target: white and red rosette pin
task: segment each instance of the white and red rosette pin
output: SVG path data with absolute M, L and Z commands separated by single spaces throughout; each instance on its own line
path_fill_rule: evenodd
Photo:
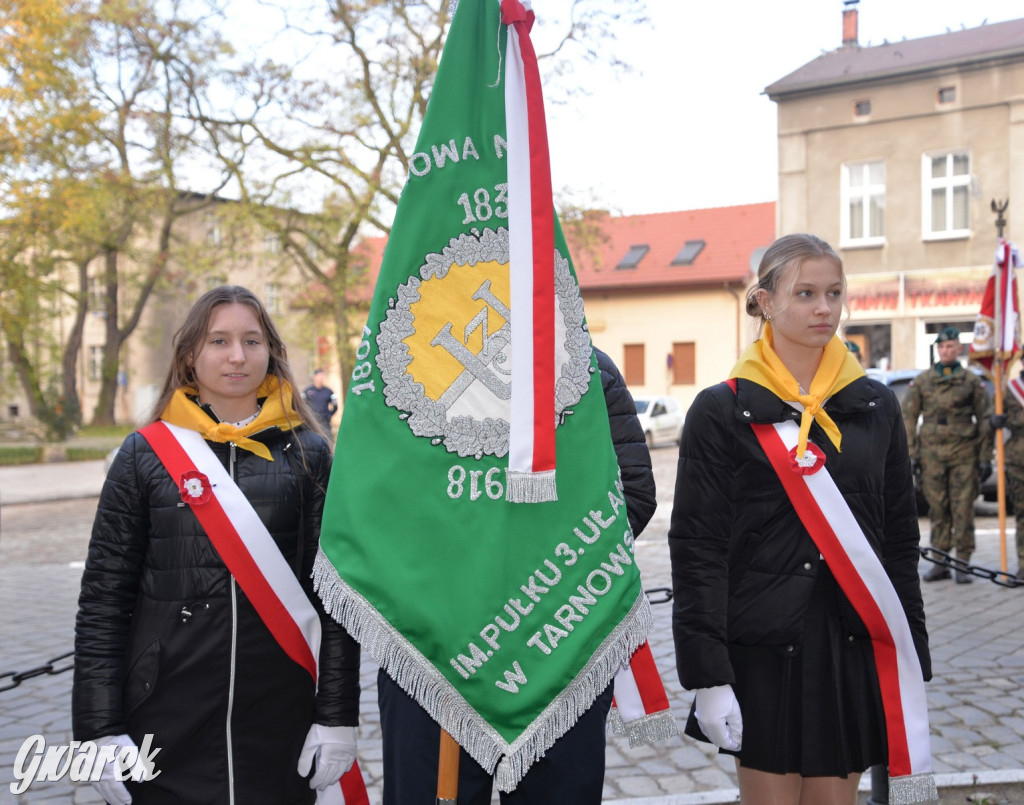
M 797 447 L 793 447 L 789 452 L 789 458 L 791 469 L 796 473 L 802 475 L 810 475 L 818 472 L 825 464 L 825 455 L 821 449 L 812 442 L 808 441 L 803 456 L 799 458 L 797 456 Z
M 208 478 L 205 474 L 195 470 L 191 470 L 182 474 L 179 485 L 179 489 L 183 502 L 190 504 L 202 504 L 207 502 L 212 495 L 212 488 Z

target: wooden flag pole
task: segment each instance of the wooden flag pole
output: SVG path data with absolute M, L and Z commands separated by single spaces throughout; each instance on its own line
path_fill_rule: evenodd
M 995 331 L 993 359 L 995 394 L 995 414 L 1001 416 L 1004 411 L 1003 389 L 1004 385 L 1003 370 L 1003 313 L 1002 309 L 1004 281 L 1008 289 L 1013 287 L 1011 271 L 1011 258 L 1008 250 L 1004 248 L 1002 258 L 1005 258 L 1005 266 L 1002 259 L 996 258 L 1000 270 L 996 278 L 995 309 Z M 997 461 L 997 491 L 1001 570 L 1005 573 L 1007 569 L 1006 524 L 1006 495 L 1003 432 L 1000 428 L 995 438 Z M 992 211 L 997 214 L 996 226 L 1001 245 L 1006 221 L 1003 215 L 1008 205 L 1008 199 L 999 204 L 994 198 L 991 203 Z
M 458 792 L 458 778 L 460 749 L 459 745 L 448 732 L 442 729 L 440 735 L 440 745 L 438 769 L 437 805 L 456 805 Z
M 1000 539 L 1000 556 L 1002 572 L 1007 572 L 1006 519 L 1006 492 L 1004 464 L 1004 441 L 1002 437 L 1002 429 L 998 429 L 996 437 L 997 473 L 997 486 L 998 516 Z M 994 363 L 995 401 L 995 415 L 1002 415 L 1004 410 L 1003 387 L 1003 367 L 1001 358 L 997 358 Z

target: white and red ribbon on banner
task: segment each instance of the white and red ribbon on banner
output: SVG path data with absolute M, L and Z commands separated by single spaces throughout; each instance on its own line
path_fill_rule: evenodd
M 999 358 L 1006 368 L 1021 355 L 1021 326 L 1018 287 L 1016 271 L 1022 261 L 1015 245 L 1009 240 L 1001 239 L 996 251 L 993 269 L 985 288 L 980 312 L 974 327 L 974 338 L 969 350 L 969 359 L 983 368 L 991 379 L 994 361 Z M 1001 376 L 1006 377 L 1005 368 Z
M 1009 381 L 1008 386 L 1009 391 L 1013 394 L 1023 409 L 1024 407 L 1024 382 L 1018 377 Z
M 790 463 L 790 452 L 797 444 L 800 428 L 794 421 L 771 425 L 752 425 L 753 429 L 803 524 L 808 531 L 843 591 L 864 623 L 871 637 L 885 715 L 888 742 L 889 802 L 895 805 L 928 802 L 937 798 L 931 763 L 928 713 L 922 671 L 904 609 L 887 574 L 843 496 L 825 467 L 812 474 L 795 473 Z
M 649 644 L 645 640 L 631 657 L 629 664 L 622 667 L 615 675 L 613 709 L 609 717 L 609 722 L 613 733 L 627 736 L 631 747 L 667 739 L 677 734 L 677 727 L 664 686 L 654 660 Z
M 278 643 L 290 658 L 309 672 L 315 683 L 318 678 L 321 628 L 319 616 L 258 514 L 201 435 L 194 431 L 158 420 L 140 431 L 177 485 L 189 493 L 183 496 L 230 572 Z M 358 763 L 341 778 L 341 785 L 318 793 L 319 805 L 368 805 L 368 796 Z M 196 481 L 204 485 L 199 493 Z
M 501 0 L 502 22 L 507 26 L 505 100 L 508 153 L 508 212 L 511 300 L 511 356 L 512 374 L 509 463 L 507 472 L 506 497 L 510 502 L 536 502 L 557 500 L 555 433 L 555 359 L 554 214 L 546 123 L 537 58 L 529 34 L 534 18 L 533 12 L 519 0 Z

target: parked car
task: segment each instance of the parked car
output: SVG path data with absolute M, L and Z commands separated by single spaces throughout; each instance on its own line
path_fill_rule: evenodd
M 681 437 L 685 417 L 685 413 L 679 401 L 669 395 L 642 395 L 634 397 L 639 420 L 644 431 L 648 447 L 671 444 L 678 445 Z
M 911 381 L 923 370 L 913 369 L 886 371 L 878 369 L 866 369 L 867 375 L 884 383 L 893 389 L 902 405 Z M 991 474 L 981 485 L 981 497 L 987 502 L 996 502 L 998 497 L 996 471 Z M 918 484 L 919 478 L 915 476 L 915 483 L 918 512 L 922 517 L 928 514 L 928 505 Z M 994 398 L 994 388 L 993 384 L 978 367 L 971 366 L 969 370 L 980 376 L 990 399 Z M 1013 509 L 1007 498 L 1006 509 L 1008 513 Z M 994 470 L 997 464 L 994 453 L 992 460 Z

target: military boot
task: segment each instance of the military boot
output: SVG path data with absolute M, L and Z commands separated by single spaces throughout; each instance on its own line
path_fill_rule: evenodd
M 923 580 L 926 582 L 932 582 L 942 580 L 947 580 L 951 578 L 951 573 L 949 568 L 945 565 L 936 564 L 924 575 Z
M 954 579 L 957 584 L 968 584 L 973 582 L 973 577 L 971 574 L 958 570 L 954 574 Z M 959 550 L 957 553 L 957 559 L 967 564 L 970 560 L 970 554 L 963 555 Z

